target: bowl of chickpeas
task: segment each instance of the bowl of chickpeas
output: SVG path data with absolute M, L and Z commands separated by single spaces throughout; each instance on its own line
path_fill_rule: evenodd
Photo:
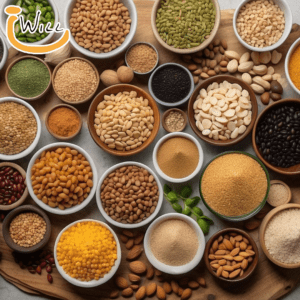
M 95 193 L 97 182 L 97 174 L 96 167 L 91 157 L 85 150 L 78 146 L 73 144 L 60 142 L 48 145 L 40 149 L 30 160 L 27 171 L 28 176 L 27 183 L 29 193 L 33 200 L 43 209 L 51 213 L 61 215 L 68 215 L 79 211 L 88 205 Z

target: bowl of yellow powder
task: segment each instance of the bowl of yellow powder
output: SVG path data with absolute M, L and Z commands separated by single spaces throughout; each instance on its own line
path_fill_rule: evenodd
M 205 238 L 203 233 L 196 221 L 188 216 L 182 214 L 170 213 L 157 218 L 147 229 L 144 240 L 144 247 L 147 258 L 152 265 L 157 269 L 167 274 L 178 275 L 186 273 L 195 268 L 200 262 L 203 256 L 205 248 Z
M 113 230 L 105 223 L 97 220 L 89 219 L 85 219 L 76 221 L 65 227 L 60 233 L 56 239 L 54 250 L 54 258 L 57 269 L 61 276 L 70 283 L 76 286 L 87 288 L 99 286 L 111 279 L 118 270 L 121 260 L 121 247 L 117 236 Z
M 254 216 L 262 209 L 266 202 L 270 188 L 270 181 L 268 171 L 261 161 L 256 157 L 248 153 L 239 151 L 233 151 L 229 152 L 225 152 L 217 156 L 211 161 L 208 164 L 204 170 L 200 179 L 200 195 L 204 203 L 209 210 L 220 218 L 230 221 L 236 222 L 246 220 Z
M 202 148 L 199 142 L 194 137 L 189 134 L 180 132 L 175 132 L 166 135 L 159 140 L 156 145 L 153 152 L 153 160 L 154 166 L 158 174 L 166 181 L 174 183 L 180 183 L 189 181 L 198 174 L 203 164 L 203 160 L 204 156 Z

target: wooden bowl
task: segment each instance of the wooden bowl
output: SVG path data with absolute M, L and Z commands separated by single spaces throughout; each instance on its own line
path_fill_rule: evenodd
M 93 139 L 98 146 L 108 153 L 114 155 L 124 157 L 134 155 L 142 151 L 148 147 L 152 143 L 156 136 L 159 130 L 160 124 L 160 116 L 158 108 L 153 98 L 146 92 L 142 89 L 138 87 L 132 85 L 126 84 L 119 84 L 107 88 L 101 91 L 95 98 L 91 104 L 88 113 L 88 117 L 87 119 L 89 131 Z M 137 92 L 137 96 L 145 98 L 149 100 L 149 105 L 152 109 L 154 113 L 154 123 L 152 132 L 148 139 L 139 147 L 135 149 L 128 151 L 120 151 L 109 148 L 105 143 L 101 141 L 95 130 L 94 125 L 95 112 L 99 103 L 104 100 L 104 95 L 117 94 L 124 91 L 133 91 Z
M 281 267 L 289 269 L 298 268 L 300 267 L 300 263 L 292 264 L 287 264 L 279 261 L 272 257 L 266 247 L 264 239 L 265 233 L 266 228 L 269 222 L 274 215 L 284 210 L 292 208 L 296 208 L 300 209 L 300 204 L 289 203 L 289 204 L 282 205 L 270 211 L 265 217 L 262 222 L 260 226 L 259 235 L 259 241 L 261 246 L 264 253 L 267 257 L 270 260 L 275 264 Z
M 86 102 L 90 100 L 95 94 L 99 86 L 100 82 L 100 77 L 98 71 L 96 67 L 93 63 L 86 59 L 79 57 L 71 57 L 67 59 L 66 59 L 60 63 L 56 66 L 53 72 L 52 79 L 52 83 L 55 93 L 60 100 L 68 104 L 73 105 L 81 104 Z M 54 80 L 57 72 L 60 67 L 67 62 L 71 60 L 81 60 L 87 63 L 92 67 L 95 72 L 97 81 L 98 82 L 96 87 L 94 91 L 84 99 L 80 101 L 74 102 L 61 98 L 57 93 L 56 88 L 55 90 Z
M 274 102 L 266 107 L 258 117 L 254 125 L 252 135 L 252 143 L 254 150 L 256 154 L 259 158 L 267 167 L 276 172 L 285 175 L 299 175 L 300 173 L 300 164 L 287 168 L 283 168 L 274 166 L 264 159 L 264 158 L 260 152 L 256 143 L 255 136 L 256 138 L 256 132 L 258 124 L 262 118 L 269 110 L 274 108 L 275 106 L 279 106 L 283 104 L 290 103 L 296 103 L 300 105 L 300 100 L 298 99 L 294 99 L 290 98 L 288 99 L 283 99 L 276 102 Z
M 190 125 L 197 136 L 204 141 L 212 145 L 219 146 L 231 146 L 236 144 L 243 140 L 247 136 L 249 135 L 254 125 L 258 112 L 258 107 L 256 98 L 255 94 L 252 89 L 248 84 L 241 80 L 233 76 L 227 75 L 217 75 L 219 76 L 212 77 L 204 81 L 197 86 L 189 101 L 188 106 L 188 116 Z M 215 140 L 203 135 L 196 125 L 196 121 L 194 117 L 194 111 L 193 106 L 198 96 L 200 91 L 202 88 L 206 89 L 209 85 L 215 82 L 220 83 L 224 81 L 227 81 L 232 84 L 235 83 L 239 84 L 241 87 L 249 92 L 251 102 L 252 106 L 252 118 L 251 122 L 243 134 L 234 139 L 230 139 L 225 141 L 219 140 Z
M 29 254 L 27 253 L 32 253 L 41 249 L 47 244 L 50 238 L 51 234 L 51 223 L 48 217 L 45 212 L 38 208 L 32 205 L 25 205 L 20 207 L 19 207 L 10 212 L 5 218 L 2 225 L 2 231 L 4 239 L 8 246 L 16 252 Z M 28 248 L 22 247 L 16 244 L 12 239 L 9 232 L 9 229 L 11 221 L 18 215 L 22 213 L 27 213 L 25 212 L 30 212 L 35 213 L 39 215 L 43 218 L 46 223 L 46 231 L 43 239 L 37 244 L 33 246 Z
M 51 78 L 51 70 L 46 62 L 39 58 L 34 56 L 27 55 L 25 56 L 20 57 L 12 62 L 8 67 L 5 74 L 5 80 L 8 87 L 10 91 L 15 97 L 28 101 L 32 101 L 40 99 L 48 92 L 50 88 L 52 83 Z M 21 96 L 17 94 L 11 89 L 9 84 L 8 81 L 8 75 L 12 67 L 18 62 L 25 59 L 34 59 L 44 64 L 47 68 L 49 72 L 50 78 L 49 83 L 47 87 L 44 91 L 44 92 L 37 96 L 29 98 Z
M 201 44 L 199 46 L 188 49 L 179 49 L 172 46 L 170 46 L 162 40 L 158 32 L 156 25 L 156 19 L 157 11 L 161 6 L 161 0 L 156 0 L 153 6 L 151 14 L 151 24 L 154 35 L 158 42 L 166 49 L 172 52 L 180 54 L 189 54 L 197 52 L 202 50 L 209 46 L 209 45 L 213 40 L 217 33 L 218 29 L 220 25 L 221 15 L 220 7 L 218 1 L 216 0 L 211 0 L 216 9 L 215 24 L 213 29 L 210 34 L 208 39 L 207 39 Z
M 52 136 L 59 140 L 66 141 L 73 139 L 76 135 L 78 135 L 81 130 L 82 126 L 82 117 L 80 113 L 77 109 L 72 106 L 65 104 L 60 104 L 51 108 L 47 114 L 45 120 L 45 124 L 47 129 Z M 67 137 L 57 135 L 51 130 L 48 124 L 48 121 L 50 114 L 56 109 L 61 107 L 65 107 L 68 108 L 72 110 L 78 115 L 80 123 L 78 130 L 72 135 Z
M 286 204 L 290 202 L 292 197 L 292 193 L 290 188 L 287 184 L 282 181 L 278 180 L 271 180 L 270 183 L 270 190 L 273 184 L 280 184 L 284 186 L 287 190 L 288 192 L 288 196 L 287 200 L 283 203 L 279 205 L 275 206 L 271 204 L 268 200 L 270 198 L 267 198 L 267 202 L 273 207 L 276 207 Z
M 6 211 L 11 210 L 21 205 L 25 201 L 28 196 L 28 190 L 26 182 L 26 173 L 24 169 L 18 165 L 14 163 L 6 162 L 2 162 L 4 163 L 0 163 L 0 167 L 7 166 L 7 167 L 11 167 L 17 170 L 25 179 L 24 184 L 25 182 L 26 187 L 20 199 L 14 203 L 10 205 L 0 205 L 0 211 Z
M 172 108 L 166 111 L 165 111 L 162 117 L 162 125 L 165 130 L 170 133 L 175 132 L 179 132 L 183 131 L 186 127 L 187 123 L 187 116 L 185 112 L 177 108 Z M 183 127 L 179 130 L 170 130 L 165 121 L 167 116 L 172 112 L 176 112 L 180 113 L 183 117 L 184 118 L 184 122 Z
M 209 240 L 206 245 L 206 246 L 204 254 L 204 258 L 205 264 L 209 272 L 216 278 L 222 281 L 224 281 L 230 283 L 235 283 L 243 281 L 250 277 L 252 273 L 253 273 L 257 266 L 259 257 L 259 253 L 258 248 L 255 242 L 251 236 L 243 230 L 235 228 L 227 228 L 222 230 L 221 230 L 214 234 Z M 212 244 L 219 236 L 224 235 L 231 232 L 233 232 L 243 236 L 247 238 L 254 249 L 252 250 L 256 253 L 254 257 L 253 255 L 253 260 L 246 270 L 243 275 L 232 279 L 227 279 L 222 277 L 218 277 L 211 267 L 209 258 L 208 257 L 210 253 L 209 252 L 209 251 L 212 246 Z

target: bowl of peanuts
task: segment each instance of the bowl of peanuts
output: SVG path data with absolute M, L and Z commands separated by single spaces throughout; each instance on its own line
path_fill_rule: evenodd
M 141 88 L 127 84 L 117 84 L 101 91 L 94 99 L 90 106 L 87 120 L 89 131 L 93 139 L 98 146 L 110 154 L 124 157 L 137 154 L 147 148 L 154 140 L 159 130 L 160 124 L 160 116 L 158 108 L 153 98 Z
M 51 213 L 61 215 L 68 215 L 79 211 L 88 205 L 92 199 L 96 190 L 97 176 L 97 172 L 95 164 L 89 154 L 82 148 L 74 144 L 61 142 L 47 145 L 34 154 L 29 163 L 27 170 L 28 178 L 27 183 L 29 194 L 38 206 Z
M 206 245 L 204 256 L 205 264 L 208 270 L 212 275 L 220 280 L 230 283 L 236 283 L 247 279 L 256 269 L 258 262 L 259 254 L 257 246 L 253 238 L 249 234 L 242 230 L 235 228 L 226 228 L 215 233 L 209 240 Z
M 88 57 L 96 59 L 105 59 L 114 57 L 125 51 L 131 42 L 135 34 L 137 27 L 137 11 L 133 0 L 111 0 L 110 2 L 85 0 L 87 1 L 75 0 L 69 0 L 64 17 L 65 26 L 71 31 L 70 41 L 76 50 Z
M 136 162 L 130 161 L 115 165 L 107 170 L 101 177 L 98 184 L 96 194 L 96 202 L 101 213 L 108 222 L 117 227 L 129 229 L 138 228 L 150 223 L 158 214 L 162 205 L 163 199 L 163 189 L 157 176 L 150 168 L 143 164 Z

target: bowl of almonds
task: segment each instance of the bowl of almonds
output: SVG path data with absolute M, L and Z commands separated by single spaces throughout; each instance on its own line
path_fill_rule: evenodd
M 188 116 L 190 125 L 197 136 L 206 142 L 213 145 L 220 146 L 227 146 L 236 144 L 244 139 L 251 131 L 257 118 L 258 108 L 255 94 L 249 85 L 241 80 L 232 76 L 224 75 L 220 75 L 208 79 L 204 81 L 196 88 L 189 101 L 188 108 Z
M 205 263 L 208 270 L 214 277 L 227 282 L 239 282 L 244 280 L 250 276 L 254 271 L 258 263 L 259 255 L 257 245 L 251 236 L 242 230 L 234 228 L 227 228 L 215 233 L 209 240 L 206 245 L 204 256 Z

